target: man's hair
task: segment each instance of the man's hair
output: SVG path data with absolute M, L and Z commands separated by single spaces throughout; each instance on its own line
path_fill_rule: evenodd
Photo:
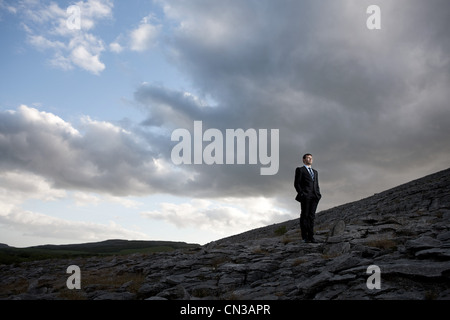
M 306 159 L 307 156 L 312 156 L 312 154 L 308 153 L 307 153 L 303 155 L 303 159 Z

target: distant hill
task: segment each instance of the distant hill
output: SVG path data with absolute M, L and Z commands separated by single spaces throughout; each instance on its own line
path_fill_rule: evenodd
M 76 244 L 58 245 L 43 245 L 31 247 L 30 248 L 42 250 L 57 251 L 69 251 L 96 254 L 123 254 L 139 251 L 147 251 L 151 249 L 150 251 L 167 251 L 177 249 L 196 247 L 200 245 L 196 244 L 189 244 L 184 242 L 162 241 L 131 240 L 130 240 L 113 239 L 97 242 Z
M 56 245 L 51 244 L 35 246 L 24 248 L 19 248 L 11 247 L 5 244 L 0 244 L 0 264 L 9 264 L 19 262 L 47 259 L 62 258 L 67 258 L 77 256 L 112 255 L 120 255 L 136 253 L 148 253 L 170 251 L 178 249 L 194 248 L 200 246 L 197 244 L 191 244 L 183 242 L 165 241 L 126 240 L 116 239 L 97 242 L 76 244 Z

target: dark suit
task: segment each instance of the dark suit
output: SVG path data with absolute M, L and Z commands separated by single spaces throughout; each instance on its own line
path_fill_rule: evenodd
M 295 175 L 294 186 L 297 192 L 297 195 L 295 199 L 301 203 L 300 225 L 302 237 L 305 240 L 312 240 L 314 233 L 314 225 L 315 213 L 321 196 L 319 184 L 318 174 L 317 170 L 312 169 L 314 174 L 314 180 L 308 170 L 305 166 L 296 168 Z

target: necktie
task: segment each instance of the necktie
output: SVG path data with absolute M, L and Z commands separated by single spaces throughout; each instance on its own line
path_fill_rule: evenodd
M 313 180 L 314 180 L 314 173 L 311 168 L 308 167 L 308 169 Z

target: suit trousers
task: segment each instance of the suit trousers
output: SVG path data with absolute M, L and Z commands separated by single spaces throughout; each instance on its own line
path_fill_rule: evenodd
M 300 226 L 303 241 L 304 240 L 312 240 L 314 235 L 314 227 L 315 215 L 319 200 L 315 198 L 310 199 L 302 199 L 301 203 Z

